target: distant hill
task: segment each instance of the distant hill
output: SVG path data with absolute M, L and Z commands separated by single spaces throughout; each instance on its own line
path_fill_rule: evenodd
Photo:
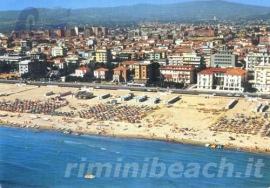
M 223 1 L 211 0 L 213 1 L 199 1 L 187 2 L 172 4 L 162 5 L 140 4 L 132 6 L 124 6 L 109 8 L 93 8 L 79 9 L 72 11 L 71 15 L 72 19 L 77 19 L 75 18 L 80 16 L 81 20 L 86 20 L 90 18 L 100 19 L 117 20 L 121 20 L 125 21 L 132 20 L 175 20 L 212 18 L 215 16 L 220 19 L 229 18 L 245 17 L 253 15 L 258 15 L 270 13 L 270 7 L 254 6 L 235 3 Z
M 195 1 L 161 5 L 143 4 L 139 4 L 131 6 L 125 6 L 101 8 L 90 8 L 69 10 L 67 9 L 38 9 L 39 13 L 39 21 L 38 25 L 45 26 L 57 27 L 60 22 L 64 24 L 68 23 L 75 24 L 82 24 L 96 22 L 111 22 L 115 21 L 119 22 L 140 21 L 174 21 L 206 19 L 213 19 L 214 15 L 218 19 L 254 18 L 263 15 L 268 15 L 270 12 L 270 7 L 247 5 L 219 0 L 209 0 L 207 1 Z M 21 11 L 0 11 L 0 29 L 3 24 L 6 27 L 14 25 Z M 265 17 L 269 16 L 262 16 Z

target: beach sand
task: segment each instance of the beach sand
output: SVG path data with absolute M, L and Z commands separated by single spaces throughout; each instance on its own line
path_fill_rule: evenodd
M 205 96 L 178 95 L 182 99 L 169 106 L 163 103 L 177 95 L 168 93 L 144 92 L 132 92 L 136 97 L 145 94 L 150 98 L 159 97 L 161 101 L 159 104 L 150 104 L 148 100 L 139 104 L 133 99 L 129 101 L 119 102 L 119 105 L 129 105 L 131 106 L 144 105 L 154 108 L 145 114 L 143 118 L 139 119 L 136 123 L 132 123 L 117 121 L 102 121 L 95 119 L 84 119 L 79 117 L 76 112 L 90 107 L 94 105 L 100 104 L 130 93 L 130 91 L 118 90 L 110 91 L 90 88 L 89 92 L 94 92 L 94 96 L 99 96 L 106 93 L 111 93 L 111 98 L 100 100 L 96 97 L 92 99 L 84 100 L 77 99 L 71 95 L 64 97 L 70 104 L 56 110 L 64 112 L 74 111 L 76 115 L 75 117 L 54 116 L 42 114 L 37 114 L 38 118 L 33 118 L 33 114 L 3 111 L 0 111 L 0 115 L 1 125 L 5 125 L 19 127 L 27 127 L 21 125 L 28 125 L 28 129 L 36 129 L 37 125 L 42 130 L 51 130 L 56 131 L 60 129 L 70 130 L 71 132 L 76 133 L 117 137 L 130 138 L 155 139 L 196 145 L 203 145 L 210 143 L 223 144 L 225 148 L 234 149 L 241 148 L 245 151 L 249 152 L 270 154 L 269 137 L 260 135 L 236 133 L 232 131 L 220 131 L 208 129 L 212 126 L 222 117 L 230 118 L 234 118 L 236 113 L 240 113 L 246 116 L 254 116 L 253 110 L 257 103 L 245 100 L 241 98 L 234 108 L 229 110 L 224 110 L 224 107 L 233 99 L 225 97 Z M 75 88 L 70 88 L 47 86 L 49 87 L 24 86 L 20 86 L 5 84 L 0 84 L 2 89 L 2 93 L 8 93 L 10 96 L 1 96 L 0 101 L 7 100 L 14 101 L 15 99 L 40 100 L 45 100 L 55 96 L 60 93 L 70 91 L 74 93 L 80 91 Z M 48 97 L 44 96 L 44 92 L 52 91 L 56 94 Z M 260 120 L 262 114 L 257 113 L 256 115 Z M 236 138 L 232 141 L 229 137 Z

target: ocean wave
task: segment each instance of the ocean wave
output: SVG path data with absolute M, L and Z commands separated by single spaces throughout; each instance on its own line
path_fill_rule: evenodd
M 24 165 L 21 163 L 20 164 L 18 163 L 3 161 L 5 162 L 0 162 L 3 164 L 1 165 L 6 165 L 10 167 L 8 168 L 12 168 L 14 170 L 15 170 L 14 168 L 18 168 L 25 169 L 26 173 L 28 170 L 36 171 L 40 171 L 40 169 L 38 168 L 36 168 Z
M 77 142 L 65 140 L 62 141 L 65 143 L 70 144 L 83 145 L 85 144 L 83 143 Z

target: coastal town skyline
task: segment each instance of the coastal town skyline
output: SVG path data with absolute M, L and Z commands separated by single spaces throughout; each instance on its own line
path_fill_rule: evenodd
M 60 8 L 77 9 L 93 7 L 110 7 L 125 6 L 129 6 L 139 4 L 169 4 L 187 2 L 192 2 L 197 0 L 162 0 L 157 1 L 151 0 L 131 0 L 133 1 L 118 0 L 114 1 L 110 0 L 102 0 L 98 1 L 94 0 L 83 0 L 78 3 L 77 1 L 73 0 L 69 0 L 64 2 L 59 0 L 46 0 L 34 1 L 34 2 L 27 0 L 3 0 L 2 2 L 2 6 L 0 7 L 0 11 L 17 10 L 21 10 L 28 7 L 43 8 Z M 250 5 L 263 6 L 270 7 L 270 1 L 266 0 L 252 1 L 254 0 L 222 0 L 223 1 L 232 2 L 242 4 Z M 219 0 L 199 0 L 198 1 L 221 1 Z

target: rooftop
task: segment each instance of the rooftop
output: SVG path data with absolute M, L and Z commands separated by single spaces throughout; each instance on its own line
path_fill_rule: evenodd
M 246 71 L 240 68 L 211 68 L 204 70 L 198 73 L 199 74 L 207 74 L 211 75 L 209 74 L 219 73 L 223 73 L 227 75 L 242 75 L 246 74 Z
M 160 70 L 174 70 L 189 71 L 193 71 L 195 68 L 191 66 L 187 66 L 175 65 L 168 65 L 161 67 Z
M 96 71 L 101 71 L 106 72 L 110 70 L 102 67 L 95 70 Z
M 90 68 L 89 68 L 85 66 L 82 67 L 77 68 L 77 70 L 79 70 L 90 71 Z

